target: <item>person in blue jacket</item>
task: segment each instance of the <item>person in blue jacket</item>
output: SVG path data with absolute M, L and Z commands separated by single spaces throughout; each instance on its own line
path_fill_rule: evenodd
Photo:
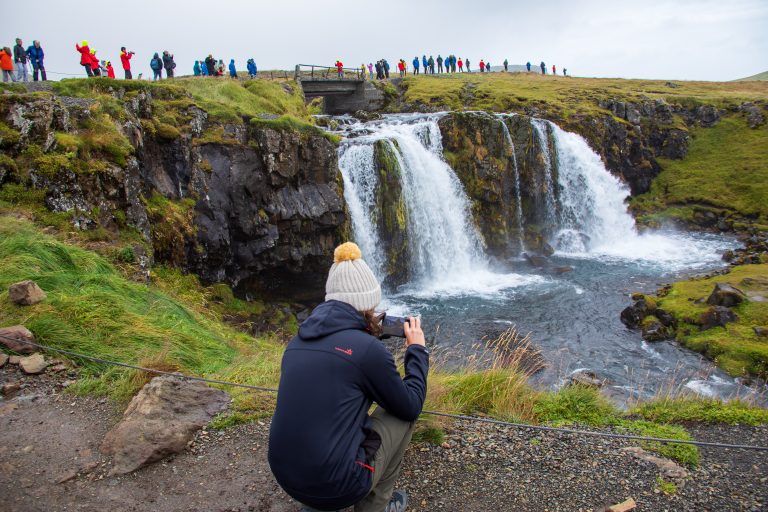
M 38 40 L 34 40 L 32 45 L 27 48 L 26 52 L 33 69 L 33 81 L 38 81 L 38 76 L 40 73 L 42 81 L 47 81 L 46 71 L 44 65 L 44 52 Z
M 415 56 L 412 62 L 413 68 L 412 74 L 417 75 L 419 74 L 419 65 L 420 65 L 418 57 L 417 56 Z
M 304 510 L 338 510 L 354 505 L 356 512 L 392 512 L 405 510 L 407 498 L 403 491 L 394 491 L 394 484 L 426 396 L 429 355 L 418 318 L 409 318 L 404 327 L 407 348 L 404 357 L 404 378 L 399 375 L 393 356 L 377 337 L 381 332 L 381 318 L 373 312 L 381 299 L 381 286 L 363 259 L 357 245 L 348 241 L 334 250 L 334 262 L 327 277 L 325 299 L 300 326 L 298 334 L 288 344 L 283 355 L 276 408 L 270 429 L 268 460 L 276 480 L 289 495 L 304 505 Z M 378 406 L 370 416 L 368 411 L 374 401 Z
M 199 61 L 200 63 L 200 67 L 201 75 L 204 76 L 208 76 L 208 69 L 204 61 Z
M 255 62 L 253 58 L 249 58 L 247 62 L 247 68 L 249 75 L 252 79 L 257 77 L 257 68 Z
M 428 61 L 426 55 L 423 55 L 422 58 L 422 62 L 424 73 L 427 74 L 429 73 L 428 66 Z
M 194 76 L 199 76 L 201 75 L 201 71 L 200 62 L 196 60 L 193 66 L 193 72 Z
M 531 64 L 529 60 L 526 64 L 527 71 L 530 72 L 531 70 Z
M 237 72 L 234 59 L 231 59 L 231 60 L 228 67 L 231 79 L 232 78 L 237 78 Z

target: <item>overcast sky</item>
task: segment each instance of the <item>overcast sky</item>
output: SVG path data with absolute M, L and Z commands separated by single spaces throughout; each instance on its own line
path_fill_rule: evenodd
M 472 1 L 436 0 L 228 0 L 206 1 L 133 0 L 123 1 L 38 0 L 18 7 L 21 11 L 3 18 L 4 45 L 12 46 L 15 37 L 23 37 L 25 46 L 39 38 L 46 53 L 46 68 L 53 72 L 82 74 L 74 43 L 87 38 L 100 57 L 112 60 L 120 78 L 119 48 L 124 45 L 135 51 L 134 74 L 151 75 L 149 64 L 153 52 L 167 49 L 176 55 L 177 74 L 190 73 L 195 60 L 211 54 L 228 62 L 234 57 L 239 69 L 244 69 L 247 58 L 254 57 L 260 69 L 291 69 L 298 63 L 331 65 L 338 57 L 350 68 L 386 57 L 391 63 L 402 57 L 410 63 L 414 55 L 454 54 L 472 60 L 474 69 L 481 58 L 499 66 L 506 57 L 511 64 L 547 62 L 578 76 L 708 80 L 731 80 L 768 70 L 768 0 L 476 0 Z

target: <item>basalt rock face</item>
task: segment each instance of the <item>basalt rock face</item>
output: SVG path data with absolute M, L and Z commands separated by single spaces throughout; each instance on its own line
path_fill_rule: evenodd
M 342 239 L 348 227 L 335 144 L 319 131 L 301 131 L 268 122 L 228 124 L 212 120 L 188 99 L 177 98 L 161 107 L 148 89 L 128 93 L 116 87 L 110 101 L 117 105 L 107 116 L 94 100 L 50 95 L 4 95 L 0 100 L 0 147 L 10 158 L 0 158 L 3 186 L 13 186 L 42 193 L 48 210 L 68 213 L 76 230 L 135 228 L 151 246 L 154 260 L 171 263 L 199 275 L 204 282 L 226 282 L 243 296 L 268 293 L 296 300 L 321 300 L 325 276 L 333 249 Z M 175 109 L 169 118 L 169 104 Z
M 450 113 L 439 121 L 445 157 L 460 179 L 473 206 L 473 217 L 485 241 L 488 254 L 501 258 L 519 255 L 523 246 L 529 251 L 546 253 L 546 238 L 554 227 L 549 217 L 551 210 L 547 203 L 557 199 L 557 170 L 551 161 L 547 165 L 547 156 L 530 117 L 521 115 L 511 116 L 496 116 L 485 113 Z M 550 139 L 545 137 L 549 155 L 554 154 Z

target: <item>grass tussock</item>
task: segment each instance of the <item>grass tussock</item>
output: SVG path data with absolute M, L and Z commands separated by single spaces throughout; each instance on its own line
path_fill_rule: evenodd
M 688 398 L 666 398 L 640 403 L 630 410 L 630 414 L 639 416 L 645 419 L 657 422 L 668 423 L 698 422 L 752 425 L 768 424 L 768 410 L 739 400 L 724 402 L 718 400 L 686 397 Z

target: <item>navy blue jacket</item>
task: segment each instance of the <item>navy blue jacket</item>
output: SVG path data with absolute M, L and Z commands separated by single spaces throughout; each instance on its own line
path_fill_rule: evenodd
M 414 421 L 420 415 L 425 398 L 429 357 L 425 347 L 411 345 L 405 352 L 405 377 L 401 378 L 396 368 L 393 356 L 379 340 L 367 333 L 364 318 L 351 305 L 337 301 L 328 301 L 319 305 L 301 326 L 298 335 L 291 340 L 283 355 L 277 405 L 270 432 L 268 460 L 276 479 L 286 492 L 301 503 L 322 510 L 337 510 L 357 503 L 370 492 L 372 481 L 370 464 L 381 443 L 379 436 L 371 427 L 368 411 L 373 401 L 403 421 Z

